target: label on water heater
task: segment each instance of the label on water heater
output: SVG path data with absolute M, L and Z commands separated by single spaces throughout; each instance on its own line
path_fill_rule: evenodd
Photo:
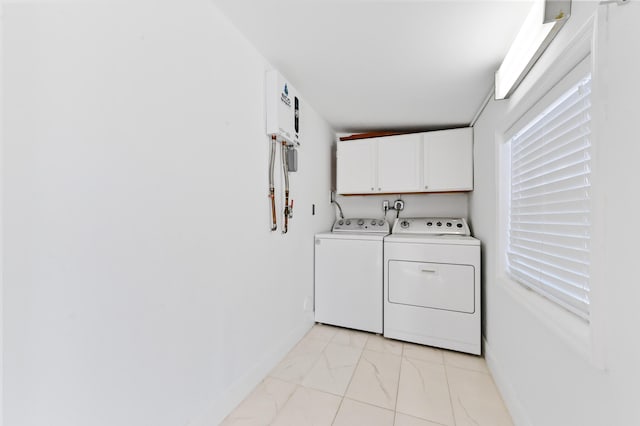
M 268 71 L 266 74 L 266 88 L 265 92 L 266 98 L 266 133 L 269 135 L 275 135 L 281 141 L 285 141 L 291 145 L 299 145 L 299 124 L 300 104 L 298 95 L 294 88 L 276 71 Z
M 280 99 L 286 106 L 290 108 L 291 106 L 291 100 L 288 95 L 288 84 L 285 82 L 281 95 Z

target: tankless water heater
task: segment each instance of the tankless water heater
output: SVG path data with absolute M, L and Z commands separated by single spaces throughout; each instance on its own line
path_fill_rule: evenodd
M 288 145 L 300 145 L 300 106 L 301 102 L 298 92 L 276 71 L 273 70 L 266 73 L 266 132 L 268 136 L 275 135 L 281 141 L 286 141 Z

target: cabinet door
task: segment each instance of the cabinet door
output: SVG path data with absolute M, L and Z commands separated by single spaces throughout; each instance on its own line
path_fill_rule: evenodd
M 377 189 L 375 179 L 376 149 L 376 144 L 369 140 L 356 140 L 352 141 L 338 141 L 337 146 L 336 184 L 338 194 L 359 194 L 372 193 Z
M 456 129 L 424 133 L 424 145 L 423 150 L 424 158 L 423 187 L 422 191 L 464 191 L 473 189 L 473 149 L 472 128 Z
M 378 177 L 376 190 L 383 193 L 396 192 L 413 192 L 420 191 L 420 166 L 422 161 L 420 153 L 422 137 L 422 134 L 409 134 L 405 135 L 401 135 L 378 138 Z

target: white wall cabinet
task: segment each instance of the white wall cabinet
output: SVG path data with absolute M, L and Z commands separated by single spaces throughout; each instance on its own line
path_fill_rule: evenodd
M 467 191 L 473 189 L 473 139 L 472 128 L 463 128 L 458 129 L 429 132 L 423 134 L 423 191 L 435 192 L 456 191 Z
M 421 150 L 422 138 L 421 134 L 409 134 L 405 135 L 401 135 L 378 138 L 377 145 L 377 187 L 378 192 L 386 193 L 397 192 L 416 192 L 420 191 L 421 159 Z
M 341 194 L 369 194 L 378 192 L 377 187 L 376 167 L 377 159 L 377 144 L 373 143 L 369 140 L 364 139 L 362 140 L 355 140 L 348 143 L 339 142 L 337 149 L 337 174 L 336 178 L 337 184 L 337 192 Z
M 337 193 L 342 194 L 362 194 L 428 192 L 468 191 L 473 189 L 473 155 L 472 128 L 458 129 L 372 138 L 337 142 Z

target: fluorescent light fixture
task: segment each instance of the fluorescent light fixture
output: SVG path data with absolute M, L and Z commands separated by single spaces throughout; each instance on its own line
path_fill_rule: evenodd
M 571 0 L 535 0 L 533 5 L 528 15 L 497 72 L 495 74 L 495 99 L 506 99 L 512 94 L 570 16 Z

